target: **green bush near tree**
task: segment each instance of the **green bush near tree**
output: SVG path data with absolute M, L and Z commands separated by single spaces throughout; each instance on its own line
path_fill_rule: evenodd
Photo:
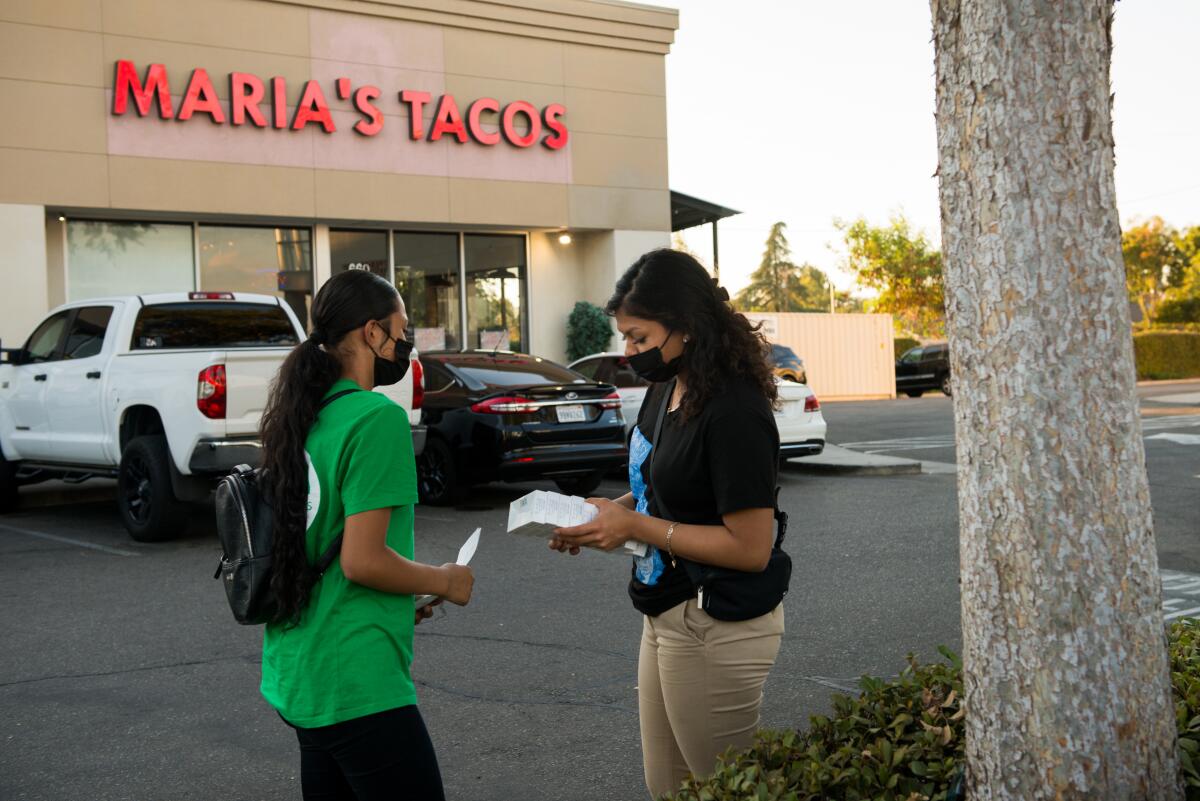
M 571 361 L 593 354 L 607 351 L 612 339 L 612 328 L 608 317 L 600 307 L 584 301 L 576 303 L 568 318 L 567 331 L 567 357 Z
M 1135 361 L 1137 366 L 1137 375 L 1140 380 L 1156 380 L 1200 377 L 1200 333 L 1181 331 L 1151 331 L 1134 334 Z
M 1158 308 L 1155 318 L 1155 323 L 1200 323 L 1200 296 L 1182 298 L 1166 300 Z
M 895 358 L 898 359 L 907 351 L 920 345 L 919 341 L 913 338 L 905 337 L 894 338 L 894 350 Z
M 755 744 L 743 752 L 728 751 L 719 761 L 713 775 L 701 781 L 690 777 L 668 801 L 863 801 L 941 801 L 961 797 L 958 784 L 964 763 L 964 716 L 961 662 L 949 649 L 939 648 L 946 661 L 920 665 L 911 654 L 899 678 L 889 681 L 863 676 L 857 698 L 835 694 L 831 716 L 811 716 L 808 731 L 759 731 Z M 1168 644 L 1181 766 L 1188 801 L 1200 801 L 1200 620 L 1188 619 L 1171 624 Z

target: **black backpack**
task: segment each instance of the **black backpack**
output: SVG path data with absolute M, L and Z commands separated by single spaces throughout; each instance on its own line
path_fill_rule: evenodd
M 222 578 L 228 602 L 235 618 L 239 623 L 252 625 L 266 623 L 275 617 L 277 605 L 270 588 L 273 538 L 273 513 L 264 469 L 240 465 L 218 483 L 215 500 L 217 530 L 223 554 L 213 578 Z M 311 572 L 310 579 L 315 585 L 340 552 L 343 537 L 340 533 L 321 556 Z M 319 411 L 337 399 L 360 390 L 349 389 L 334 394 L 321 404 Z

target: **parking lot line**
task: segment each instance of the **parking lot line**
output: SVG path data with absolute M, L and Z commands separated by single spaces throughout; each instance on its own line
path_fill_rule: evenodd
M 136 557 L 142 554 L 76 539 L 0 524 L 0 530 L 71 545 L 95 550 L 114 555 L 129 557 Z

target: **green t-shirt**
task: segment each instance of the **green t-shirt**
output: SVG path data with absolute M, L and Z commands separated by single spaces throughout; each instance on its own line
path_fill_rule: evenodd
M 261 692 L 288 722 L 308 729 L 417 703 L 411 673 L 414 619 L 413 596 L 385 593 L 347 581 L 338 559 L 317 583 L 297 626 L 267 624 L 264 636 Z M 345 517 L 367 511 L 393 507 L 386 540 L 388 547 L 410 560 L 414 553 L 414 507 L 418 498 L 411 430 L 406 411 L 378 392 L 359 391 L 338 399 L 321 411 L 306 441 L 309 486 L 307 542 L 308 558 L 313 564 L 343 529 Z M 350 380 L 340 380 L 326 394 L 358 387 Z

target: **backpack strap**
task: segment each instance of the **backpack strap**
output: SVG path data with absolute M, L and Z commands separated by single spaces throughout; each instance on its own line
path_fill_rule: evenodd
M 314 582 L 320 580 L 331 565 L 334 560 L 339 554 L 341 549 L 344 533 L 340 533 L 331 543 L 322 554 L 313 568 L 313 576 Z
M 357 388 L 353 389 L 346 389 L 338 392 L 322 401 L 318 407 L 318 411 L 322 410 L 327 406 L 331 404 L 335 401 L 347 395 L 357 392 L 364 391 L 360 389 Z

